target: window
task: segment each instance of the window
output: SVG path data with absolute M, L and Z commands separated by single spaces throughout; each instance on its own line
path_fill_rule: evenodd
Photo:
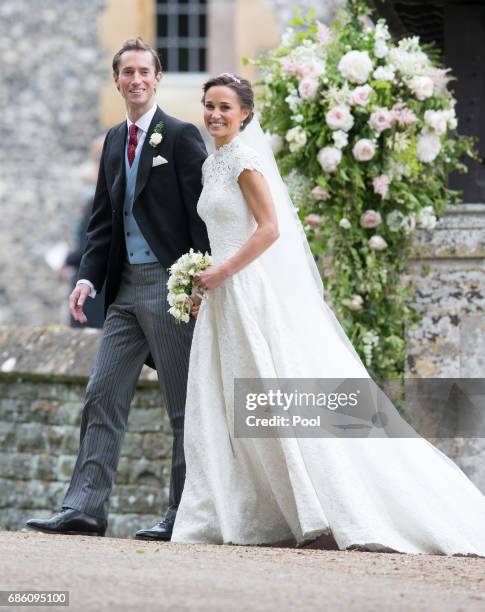
M 164 70 L 179 72 L 204 72 L 206 68 L 207 26 L 207 7 L 206 0 L 157 0 L 157 48 Z

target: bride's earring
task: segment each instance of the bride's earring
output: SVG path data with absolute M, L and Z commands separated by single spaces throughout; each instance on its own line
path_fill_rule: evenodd
M 243 120 L 242 122 L 241 120 L 240 127 L 241 128 L 243 128 L 244 124 Z

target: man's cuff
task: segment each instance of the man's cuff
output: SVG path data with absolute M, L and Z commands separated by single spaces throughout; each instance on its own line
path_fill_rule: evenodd
M 81 283 L 88 285 L 90 287 L 91 291 L 88 297 L 95 298 L 96 294 L 97 294 L 96 290 L 94 286 L 89 280 L 85 279 L 81 279 L 77 281 L 76 286 L 80 284 Z

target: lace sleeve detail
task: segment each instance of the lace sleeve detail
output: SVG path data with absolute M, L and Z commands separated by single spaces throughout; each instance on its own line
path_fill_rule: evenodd
M 252 148 L 245 146 L 240 146 L 233 152 L 233 162 L 234 178 L 237 180 L 240 174 L 245 170 L 254 170 L 264 174 L 263 172 L 262 165 L 259 154 Z

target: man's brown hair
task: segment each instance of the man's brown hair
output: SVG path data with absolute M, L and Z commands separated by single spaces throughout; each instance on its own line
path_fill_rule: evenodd
M 156 51 L 140 37 L 129 39 L 123 43 L 122 48 L 114 55 L 112 64 L 113 72 L 119 77 L 119 70 L 122 54 L 128 51 L 147 51 L 152 55 L 155 71 L 155 75 L 162 71 L 162 67 L 160 59 Z

